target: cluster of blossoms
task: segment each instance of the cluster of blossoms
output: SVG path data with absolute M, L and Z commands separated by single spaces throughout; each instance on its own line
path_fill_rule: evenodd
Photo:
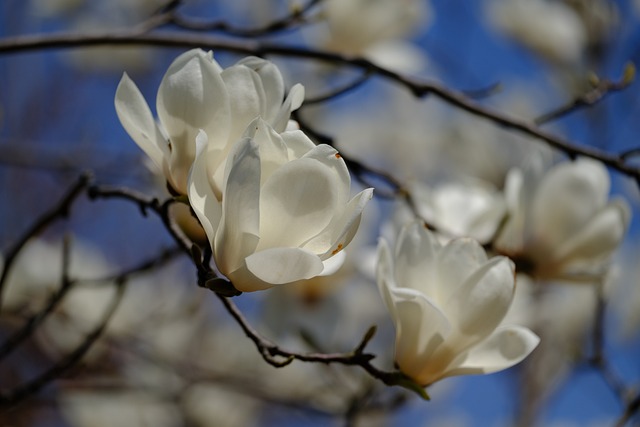
M 286 97 L 283 78 L 274 63 L 251 56 L 224 70 L 210 54 L 198 49 L 181 54 L 170 66 L 160 84 L 156 100 L 157 123 L 138 88 L 125 73 L 115 95 L 116 110 L 125 130 L 162 171 L 172 193 L 186 197 L 207 237 L 216 268 L 240 291 L 250 292 L 309 279 L 336 270 L 343 258 L 343 251 L 358 230 L 363 209 L 372 196 L 372 188 L 350 197 L 351 179 L 344 160 L 332 146 L 315 144 L 290 121 L 291 112 L 301 106 L 305 94 L 302 85 L 294 85 Z M 378 286 L 396 327 L 396 362 L 402 372 L 424 387 L 448 376 L 499 371 L 520 362 L 537 346 L 539 338 L 526 327 L 502 325 L 515 292 L 515 264 L 505 256 L 490 258 L 476 240 L 464 237 L 442 245 L 435 234 L 415 222 L 403 227 L 392 252 L 386 240 L 379 241 L 377 272 Z M 595 162 L 583 160 L 557 166 L 541 179 L 541 172 L 514 170 L 508 177 L 504 201 L 488 190 L 474 199 L 473 209 L 460 210 L 469 190 L 432 193 L 432 212 L 458 211 L 455 234 L 474 237 L 485 243 L 490 241 L 501 254 L 532 263 L 537 278 L 563 278 L 586 265 L 601 267 L 623 236 L 629 220 L 628 207 L 620 201 L 606 202 L 609 188 L 607 171 Z
M 372 195 L 372 189 L 364 190 L 350 200 L 350 177 L 344 161 L 335 149 L 327 145 L 316 146 L 301 130 L 286 130 L 291 112 L 300 106 L 305 93 L 301 85 L 293 86 L 286 98 L 282 75 L 273 63 L 256 57 L 246 58 L 225 70 L 214 60 L 212 54 L 196 49 L 182 54 L 171 64 L 160 85 L 156 101 L 159 123 L 155 122 L 151 112 L 137 87 L 125 74 L 118 87 L 115 100 L 116 111 L 127 132 L 163 172 L 172 191 L 189 196 L 190 203 L 207 235 L 218 271 L 231 280 L 236 289 L 247 292 L 266 289 L 273 286 L 313 278 L 343 257 L 336 257 L 355 235 L 363 208 Z

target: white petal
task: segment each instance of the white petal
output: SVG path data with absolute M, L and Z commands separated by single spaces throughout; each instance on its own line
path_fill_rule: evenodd
M 531 228 L 529 232 L 538 243 L 540 251 L 553 250 L 586 224 L 595 213 L 605 206 L 609 188 L 609 178 L 606 169 L 599 162 L 587 160 L 580 160 L 572 163 L 562 163 L 557 165 L 550 170 L 540 183 L 531 207 Z
M 510 367 L 520 362 L 532 352 L 540 341 L 539 337 L 527 328 L 516 326 L 500 327 L 488 338 L 472 348 L 452 363 L 445 376 L 473 374 L 486 374 L 496 372 Z
M 265 109 L 266 101 L 266 96 L 260 79 L 257 73 L 245 66 L 238 65 L 227 68 L 223 71 L 221 76 L 225 83 L 227 92 L 229 96 L 231 112 L 231 130 L 228 138 L 232 141 L 239 139 L 249 124 L 256 118 L 261 116 Z
M 189 176 L 188 194 L 190 203 L 206 233 L 212 248 L 214 247 L 214 239 L 222 214 L 222 207 L 215 194 L 210 184 L 209 173 L 207 168 L 206 149 L 197 156 Z M 203 132 L 198 135 L 199 142 L 205 143 L 206 136 Z
M 172 173 L 178 182 L 186 181 L 188 171 L 195 157 L 195 140 L 200 128 L 207 133 L 211 145 L 222 139 L 226 142 L 229 109 L 226 89 L 211 55 L 199 49 L 194 49 L 179 56 L 171 65 L 165 74 L 159 88 L 156 102 L 158 115 L 169 136 L 171 143 L 171 167 Z
M 418 290 L 428 296 L 436 297 L 438 290 L 435 282 L 438 278 L 435 265 L 437 254 L 441 249 L 441 247 L 434 235 L 430 232 L 419 222 L 415 222 L 403 228 L 398 238 L 395 254 L 396 266 L 398 285 L 402 287 L 407 287 Z
M 486 263 L 487 259 L 486 254 L 484 250 L 477 241 L 469 238 L 459 238 L 448 243 L 440 252 L 436 263 L 437 267 L 437 293 L 432 296 L 437 301 L 442 304 L 449 299 L 449 295 L 457 291 L 470 276 L 477 271 L 479 267 Z
M 260 248 L 283 246 L 295 247 L 299 246 L 322 231 L 330 222 L 338 211 L 340 198 L 343 191 L 342 183 L 338 182 L 335 174 L 323 164 L 315 159 L 303 158 L 286 164 L 274 172 L 263 185 L 260 197 L 261 216 L 260 221 Z
M 246 265 L 248 270 L 259 279 L 265 282 L 273 284 L 282 284 L 289 283 L 300 280 L 309 279 L 318 275 L 322 272 L 323 268 L 322 262 L 317 255 L 303 249 L 297 248 L 271 248 L 252 254 L 246 258 Z
M 293 111 L 299 108 L 303 102 L 305 93 L 304 88 L 301 84 L 296 84 L 291 89 L 287 97 L 281 107 L 277 115 L 273 121 L 272 125 L 276 131 L 281 132 L 285 131 L 287 127 L 292 110 Z
M 344 263 L 346 259 L 346 251 L 341 251 L 333 256 L 323 261 L 323 270 L 320 276 L 328 276 L 333 274 L 337 272 L 341 268 Z
M 270 125 L 261 118 L 257 118 L 248 126 L 245 132 L 245 136 L 249 135 L 255 140 L 258 145 L 260 150 L 261 166 L 261 182 L 263 183 L 279 168 L 289 161 L 288 152 L 287 148 L 283 139 L 278 133 L 273 130 Z
M 615 250 L 622 240 L 629 224 L 631 212 L 628 205 L 623 199 L 613 201 L 598 213 L 576 234 L 559 247 L 552 256 L 552 261 L 565 263 L 580 262 L 596 262 L 607 258 Z
M 317 146 L 300 130 L 292 130 L 281 133 L 281 136 L 286 145 L 289 155 L 289 160 L 300 158 Z
M 259 150 L 257 144 L 248 138 L 239 142 L 227 161 L 227 174 L 225 182 L 225 189 L 222 204 L 222 217 L 215 241 L 214 254 L 216 265 L 223 274 L 228 275 L 244 265 L 244 259 L 254 251 L 258 243 L 260 214 L 260 163 Z
M 432 301 L 420 293 L 411 289 L 401 288 L 389 289 L 395 307 L 397 316 L 394 320 L 396 331 L 395 359 L 401 371 L 421 384 L 426 384 L 432 382 L 434 376 L 439 376 L 438 367 L 430 358 L 446 340 L 451 331 L 451 326 L 444 314 Z
M 115 98 L 115 108 L 121 123 L 127 132 L 136 143 L 152 160 L 157 165 L 160 170 L 163 170 L 165 159 L 169 157 L 169 150 L 168 143 L 162 135 L 157 125 L 147 104 L 138 88 L 125 72 L 117 88 Z
M 265 108 L 262 113 L 263 119 L 269 123 L 273 124 L 283 102 L 285 90 L 283 78 L 277 66 L 271 62 L 257 57 L 247 57 L 240 60 L 238 64 L 249 68 L 257 73 L 261 81 L 265 96 Z
M 366 205 L 371 199 L 373 195 L 373 189 L 369 188 L 364 190 L 356 195 L 348 204 L 340 216 L 336 216 L 326 228 L 315 237 L 305 243 L 303 247 L 319 254 L 323 260 L 336 254 L 346 247 L 351 241 L 355 235 L 359 227 L 363 210 Z
M 463 346 L 467 344 L 466 339 L 474 340 L 490 334 L 500 324 L 507 312 L 512 301 L 515 287 L 515 266 L 507 257 L 494 257 L 477 270 L 451 295 L 443 308 L 443 310 L 459 333 L 464 336 L 458 346 Z

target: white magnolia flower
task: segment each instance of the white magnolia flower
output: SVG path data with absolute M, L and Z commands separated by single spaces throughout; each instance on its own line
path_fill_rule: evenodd
M 244 138 L 237 143 L 227 161 L 221 197 L 216 190 L 211 167 L 205 152 L 199 156 L 190 177 L 189 188 L 190 203 L 208 235 L 217 268 L 241 291 L 255 291 L 316 276 L 332 263 L 332 257 L 340 252 L 352 239 L 358 227 L 363 208 L 372 196 L 372 189 L 366 189 L 349 201 L 350 177 L 344 161 L 335 149 L 327 145 L 315 146 L 300 130 L 288 131 L 280 134 L 261 118 L 250 125 Z
M 410 36 L 418 29 L 428 26 L 431 16 L 430 4 L 423 0 L 328 0 L 323 3 L 323 15 L 329 28 L 323 43 L 325 48 L 350 55 L 364 56 L 381 65 L 389 66 L 409 71 L 418 71 L 426 66 L 425 53 L 417 47 L 403 41 L 402 39 Z
M 630 208 L 623 199 L 608 200 L 610 184 L 608 173 L 603 165 L 596 161 L 588 159 L 580 159 L 574 162 L 566 162 L 555 165 L 545 175 L 541 163 L 531 162 L 524 170 L 515 169 L 509 172 L 505 189 L 508 213 L 508 218 L 494 243 L 496 249 L 520 261 L 528 273 L 539 279 L 591 280 L 602 275 L 605 264 L 624 236 L 630 220 Z
M 587 44 L 588 38 L 585 28 L 578 15 L 569 7 L 560 1 L 536 0 L 494 0 L 488 3 L 488 12 L 492 23 L 500 30 L 535 51 L 553 60 L 563 62 L 576 62 L 580 60 Z
M 538 344 L 539 338 L 528 329 L 520 326 L 503 326 L 502 322 L 512 302 L 515 287 L 514 264 L 507 257 L 495 257 L 488 260 L 485 252 L 475 240 L 466 238 L 453 240 L 444 247 L 439 244 L 435 236 L 415 221 L 402 229 L 393 253 L 384 239 L 380 240 L 377 275 L 379 288 L 396 327 L 396 362 L 402 372 L 421 385 L 429 385 L 443 378 L 458 375 L 490 373 L 508 368 L 523 360 Z
M 506 210 L 502 194 L 490 185 L 477 181 L 470 181 L 465 183 L 449 182 L 430 188 L 419 183 L 413 184 L 411 193 L 414 197 L 414 201 L 419 212 L 423 217 L 438 227 L 446 236 L 465 237 L 471 237 L 483 243 L 490 241 L 495 234 Z
M 194 48 L 175 59 L 165 74 L 158 90 L 156 106 L 160 124 L 156 124 L 150 109 L 136 85 L 125 73 L 119 83 L 115 98 L 116 111 L 123 126 L 132 138 L 163 172 L 167 180 L 176 192 L 187 194 L 187 177 L 196 155 L 196 137 L 201 129 L 208 137 L 208 153 L 211 171 L 223 165 L 227 154 L 252 120 L 260 116 L 279 132 L 286 130 L 291 112 L 301 105 L 305 92 L 301 85 L 294 85 L 286 99 L 283 79 L 277 67 L 271 62 L 255 57 L 244 58 L 235 65 L 224 70 L 213 58 L 213 53 Z M 222 168 L 217 177 L 220 182 L 223 175 Z

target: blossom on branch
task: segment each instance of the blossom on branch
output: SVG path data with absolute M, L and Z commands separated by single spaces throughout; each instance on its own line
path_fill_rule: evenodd
M 392 252 L 384 239 L 379 240 L 377 278 L 379 288 L 396 328 L 396 362 L 402 372 L 421 385 L 427 386 L 443 378 L 458 375 L 491 373 L 511 367 L 529 355 L 538 344 L 539 338 L 526 327 L 501 325 L 512 302 L 515 289 L 514 265 L 508 258 L 500 256 L 488 260 L 484 250 L 476 241 L 468 238 L 456 239 L 445 246 L 441 245 L 433 234 L 415 221 L 404 227 Z
M 215 172 L 205 150 L 198 156 L 189 179 L 189 198 L 191 205 L 207 234 L 218 270 L 231 280 L 236 289 L 245 292 L 267 289 L 273 286 L 311 278 L 320 274 L 327 268 L 333 269 L 342 256 L 336 257 L 351 241 L 358 228 L 363 208 L 372 196 L 372 189 L 364 190 L 350 200 L 350 177 L 345 162 L 334 148 L 324 144 L 316 146 L 303 132 L 297 130 L 280 133 L 260 117 L 248 127 L 244 136 L 234 147 L 227 160 L 221 194 L 216 187 Z M 203 131 L 198 138 L 205 147 L 207 135 Z
M 163 172 L 173 190 L 181 194 L 187 194 L 187 176 L 196 156 L 196 137 L 201 129 L 208 137 L 208 155 L 213 169 L 222 166 L 232 145 L 238 140 L 251 121 L 260 116 L 279 132 L 286 130 L 291 112 L 300 106 L 304 97 L 304 88 L 299 84 L 294 86 L 285 100 L 285 88 L 281 73 L 273 63 L 256 57 L 248 57 L 241 60 L 234 66 L 224 69 L 214 60 L 212 52 L 206 52 L 200 49 L 194 49 L 184 53 L 174 60 L 165 74 L 158 90 L 156 105 L 159 123 L 155 122 L 150 109 L 136 85 L 125 72 L 118 86 L 115 98 L 115 108 L 121 123 L 132 138 Z M 222 168 L 216 177 L 220 182 L 223 175 Z
M 508 216 L 494 243 L 494 247 L 500 252 L 514 258 L 525 272 L 536 278 L 545 280 L 594 281 L 602 277 L 608 260 L 623 238 L 630 222 L 630 209 L 626 201 L 618 198 L 608 201 L 610 182 L 607 171 L 601 163 L 588 159 L 580 159 L 576 161 L 557 164 L 545 173 L 540 162 L 531 162 L 523 170 L 515 169 L 509 172 L 505 188 Z

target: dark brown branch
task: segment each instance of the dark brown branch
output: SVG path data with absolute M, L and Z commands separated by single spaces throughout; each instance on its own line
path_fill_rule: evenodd
M 592 332 L 592 354 L 588 361 L 589 365 L 593 368 L 600 374 L 607 385 L 621 402 L 626 402 L 628 398 L 628 390 L 624 383 L 612 369 L 604 353 L 605 341 L 605 324 L 606 302 L 602 292 L 601 286 L 599 286 L 595 311 L 595 317 Z
M 2 304 L 2 292 L 14 262 L 17 256 L 26 243 L 41 232 L 47 227 L 58 219 L 67 217 L 72 204 L 89 184 L 91 178 L 91 174 L 83 174 L 71 187 L 59 202 L 55 206 L 40 217 L 5 254 L 5 264 L 0 277 L 0 309 Z
M 248 338 L 252 340 L 261 355 L 266 362 L 275 367 L 280 368 L 285 366 L 296 360 L 304 362 L 313 362 L 327 364 L 335 363 L 353 366 L 359 366 L 370 375 L 388 385 L 398 385 L 409 389 L 415 392 L 425 399 L 430 399 L 424 389 L 400 372 L 391 372 L 381 371 L 370 363 L 376 356 L 372 354 L 364 353 L 364 349 L 375 333 L 375 326 L 369 329 L 357 347 L 351 353 L 298 353 L 285 350 L 260 335 L 247 321 L 232 300 L 224 296 L 216 294 L 227 310 L 240 326 Z
M 593 88 L 589 91 L 565 105 L 542 115 L 533 121 L 538 125 L 541 125 L 560 118 L 585 107 L 591 107 L 603 99 L 609 94 L 623 90 L 630 86 L 633 81 L 633 65 L 627 65 L 624 75 L 619 81 L 601 80 L 597 80 Z
M 113 198 L 127 200 L 136 204 L 139 208 L 143 216 L 146 216 L 149 210 L 157 214 L 161 219 L 167 230 L 176 242 L 182 249 L 185 253 L 190 255 L 191 251 L 191 242 L 185 237 L 181 233 L 170 217 L 168 210 L 172 203 L 180 203 L 174 199 L 169 199 L 162 203 L 155 198 L 151 198 L 141 193 L 129 189 L 116 187 L 92 185 L 88 190 L 88 195 L 91 200 L 102 199 L 109 199 Z
M 370 71 L 366 71 L 360 76 L 352 82 L 342 87 L 338 88 L 334 90 L 329 93 L 312 98 L 305 98 L 304 103 L 305 106 L 321 103 L 340 97 L 342 95 L 346 94 L 359 87 L 363 84 L 369 80 L 372 74 Z
M 47 370 L 28 382 L 11 390 L 5 390 L 0 393 L 0 406 L 5 408 L 10 407 L 31 396 L 37 393 L 44 387 L 76 365 L 93 345 L 102 334 L 107 326 L 112 316 L 121 302 L 125 287 L 125 281 L 122 281 L 117 284 L 117 291 L 109 305 L 105 311 L 100 322 L 85 338 L 81 344 L 65 357 Z
M 15 349 L 27 338 L 32 335 L 33 331 L 42 324 L 59 304 L 71 289 L 74 283 L 69 277 L 68 270 L 69 272 L 70 246 L 69 239 L 65 238 L 63 248 L 62 271 L 61 284 L 59 289 L 49 297 L 49 300 L 42 310 L 29 318 L 24 325 L 6 339 L 0 346 L 0 361 L 2 360 Z
M 300 8 L 295 8 L 289 15 L 275 20 L 263 26 L 255 28 L 242 28 L 236 27 L 223 20 L 209 21 L 199 21 L 179 15 L 176 9 L 171 10 L 159 16 L 164 18 L 165 22 L 173 24 L 182 29 L 193 31 L 213 31 L 222 32 L 232 36 L 244 38 L 251 38 L 274 34 L 279 32 L 297 29 L 309 21 L 305 15 L 311 9 L 323 0 L 311 0 L 304 6 Z
M 639 393 L 629 402 L 620 418 L 616 421 L 615 427 L 624 427 L 630 419 L 640 411 L 640 393 Z
M 247 55 L 266 56 L 271 55 L 314 60 L 347 66 L 371 72 L 375 75 L 397 83 L 411 91 L 417 97 L 432 95 L 453 106 L 472 114 L 489 120 L 506 129 L 512 130 L 542 141 L 571 157 L 584 156 L 599 160 L 608 166 L 640 181 L 640 168 L 628 164 L 619 156 L 596 148 L 576 144 L 564 138 L 541 129 L 533 122 L 516 118 L 482 105 L 470 99 L 461 92 L 452 90 L 439 83 L 402 75 L 377 65 L 363 58 L 353 57 L 312 49 L 260 42 L 255 40 L 232 40 L 202 35 L 160 32 L 149 34 L 141 34 L 129 31 L 98 34 L 61 33 L 11 37 L 0 41 L 0 54 L 23 52 L 54 48 L 68 48 L 85 46 L 114 45 L 149 45 L 165 47 L 200 48 L 218 49 Z

